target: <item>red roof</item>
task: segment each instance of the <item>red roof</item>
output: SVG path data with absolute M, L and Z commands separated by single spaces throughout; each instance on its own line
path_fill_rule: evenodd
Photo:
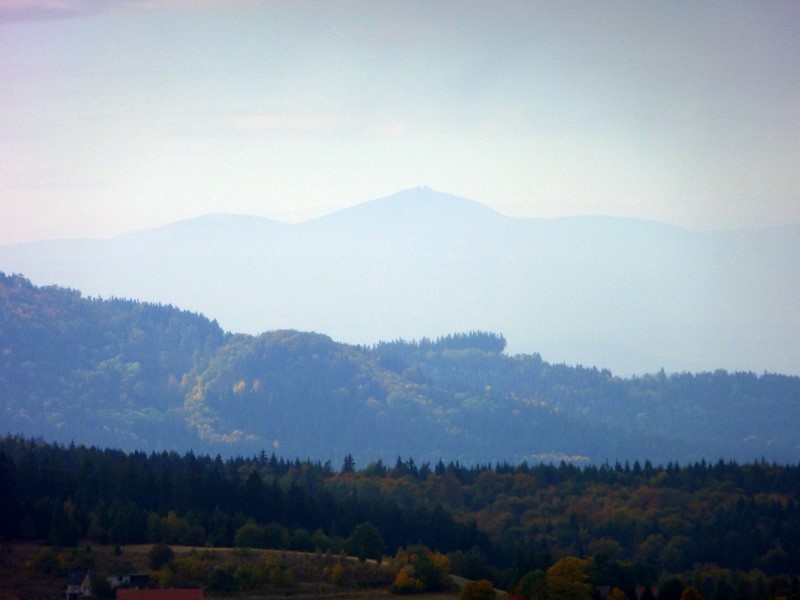
M 198 588 L 192 589 L 129 589 L 119 588 L 116 592 L 116 596 L 117 600 L 203 600 L 203 590 Z

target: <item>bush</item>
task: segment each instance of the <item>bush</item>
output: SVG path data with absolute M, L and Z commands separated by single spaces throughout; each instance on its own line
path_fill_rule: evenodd
M 33 567 L 36 572 L 48 575 L 57 575 L 62 573 L 63 569 L 60 561 L 57 555 L 53 549 L 48 547 L 40 549 L 33 557 L 31 561 Z
M 234 537 L 234 543 L 236 547 L 255 548 L 264 548 L 266 545 L 266 538 L 264 528 L 253 522 L 248 522 L 236 530 Z
M 418 592 L 422 591 L 422 582 L 409 574 L 409 567 L 406 566 L 399 569 L 391 587 L 391 592 L 398 594 L 418 593 Z
M 172 560 L 174 553 L 170 546 L 163 544 L 157 544 L 152 547 L 148 553 L 148 558 L 152 569 L 158 571 Z
M 330 576 L 331 582 L 335 585 L 342 585 L 344 581 L 345 573 L 344 569 L 341 563 L 337 562 L 331 570 Z
M 245 591 L 252 590 L 259 586 L 262 583 L 257 575 L 252 568 L 244 565 L 239 565 L 234 572 L 234 577 L 236 589 L 240 591 Z
M 465 583 L 460 592 L 460 600 L 495 600 L 496 596 L 496 593 L 490 581 L 483 579 L 485 580 L 472 581 Z
M 175 571 L 183 578 L 193 581 L 200 581 L 205 578 L 208 568 L 207 562 L 200 554 L 193 551 L 190 553 L 174 557 L 172 565 Z
M 236 581 L 234 575 L 226 570 L 219 567 L 216 567 L 210 572 L 206 583 L 209 591 L 231 592 L 236 590 Z
M 315 550 L 311 535 L 308 530 L 301 528 L 295 530 L 290 540 L 290 549 L 297 551 L 311 551 Z
M 288 529 L 279 523 L 275 522 L 271 522 L 264 527 L 264 545 L 268 548 L 280 549 L 287 548 L 289 544 L 289 536 Z

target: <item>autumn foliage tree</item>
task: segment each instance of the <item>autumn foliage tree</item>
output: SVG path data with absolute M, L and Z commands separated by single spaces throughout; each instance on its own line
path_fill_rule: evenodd
M 425 546 L 418 545 L 399 549 L 394 558 L 394 564 L 398 570 L 392 588 L 393 593 L 437 592 L 445 590 L 451 586 L 451 562 L 449 558 L 440 552 L 432 551 Z
M 393 583 L 391 589 L 393 593 L 402 594 L 416 593 L 422 591 L 422 582 L 410 573 L 414 570 L 410 565 L 406 565 L 399 568 L 396 575 Z
M 460 592 L 460 600 L 495 600 L 496 596 L 496 593 L 490 581 L 483 579 L 484 580 L 473 581 L 469 581 L 465 583 Z
M 681 595 L 681 600 L 703 600 L 703 596 L 695 587 L 689 586 L 684 589 Z
M 589 561 L 572 556 L 568 556 L 560 560 L 547 570 L 546 577 L 548 600 L 591 600 L 591 586 L 588 579 L 588 569 Z

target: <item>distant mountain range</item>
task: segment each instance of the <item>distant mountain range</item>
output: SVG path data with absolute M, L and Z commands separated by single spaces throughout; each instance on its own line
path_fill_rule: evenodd
M 620 375 L 717 369 L 800 373 L 800 226 L 698 233 L 654 222 L 610 217 L 582 217 L 547 220 L 509 218 L 473 201 L 419 187 L 296 225 L 258 217 L 213 215 L 108 239 L 54 240 L 0 247 L 0 270 L 24 274 L 37 284 L 56 284 L 79 289 L 90 296 L 129 298 L 175 305 L 216 318 L 225 330 L 254 334 L 279 328 L 321 332 L 344 342 L 366 344 L 473 330 L 502 332 L 508 339 L 510 352 L 541 353 L 554 361 L 608 368 Z
M 619 378 L 609 371 L 547 363 L 539 354 L 506 354 L 502 335 L 477 331 L 418 340 L 386 342 L 367 347 L 340 343 L 320 334 L 278 329 L 255 336 L 227 333 L 204 316 L 172 307 L 119 299 L 103 300 L 83 297 L 79 292 L 54 286 L 38 287 L 23 277 L 0 274 L 0 433 L 40 436 L 46 440 L 145 451 L 166 449 L 228 455 L 254 455 L 264 452 L 336 463 L 350 453 L 361 466 L 378 459 L 393 465 L 397 457 L 433 463 L 441 459 L 471 465 L 507 461 L 511 463 L 551 461 L 667 461 L 767 460 L 795 464 L 800 456 L 800 377 L 768 374 L 714 372 Z

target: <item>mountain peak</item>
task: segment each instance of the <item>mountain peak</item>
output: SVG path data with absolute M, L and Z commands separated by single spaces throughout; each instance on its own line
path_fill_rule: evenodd
M 400 191 L 384 197 L 363 202 L 354 206 L 340 210 L 314 220 L 316 222 L 329 224 L 343 222 L 356 222 L 363 226 L 372 223 L 394 224 L 404 227 L 422 225 L 439 225 L 457 223 L 477 223 L 486 224 L 487 220 L 501 218 L 501 214 L 489 207 L 478 202 L 462 197 L 438 191 L 426 186 L 421 186 Z
M 400 207 L 405 209 L 435 211 L 472 211 L 479 212 L 485 215 L 500 215 L 495 210 L 481 203 L 460 196 L 438 191 L 426 186 L 422 186 L 399 191 L 389 196 L 367 202 L 356 206 L 383 206 L 395 208 Z

